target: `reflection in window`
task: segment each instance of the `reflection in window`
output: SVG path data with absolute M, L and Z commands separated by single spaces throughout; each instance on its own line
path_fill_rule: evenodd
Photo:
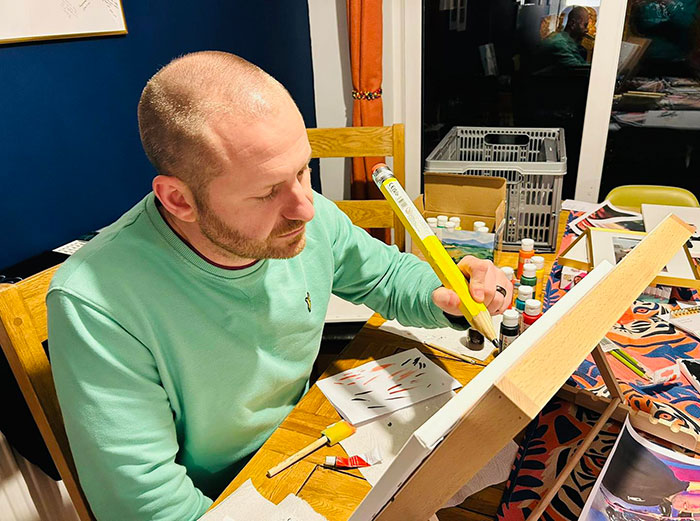
M 573 197 L 597 23 L 599 1 L 585 0 L 552 0 L 530 3 L 514 0 L 465 0 L 466 3 L 446 0 L 424 0 L 423 65 L 423 161 L 454 126 L 563 128 L 565 132 L 568 170 L 563 182 L 563 197 Z M 466 18 L 464 30 L 449 22 L 458 14 L 455 9 L 466 7 Z
M 613 187 L 628 184 L 658 184 L 679 186 L 700 194 L 700 22 L 698 0 L 629 0 L 622 45 L 601 187 L 601 198 Z

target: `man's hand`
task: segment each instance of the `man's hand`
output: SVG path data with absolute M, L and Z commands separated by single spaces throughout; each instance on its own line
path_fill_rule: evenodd
M 458 266 L 469 282 L 470 292 L 475 301 L 484 303 L 491 314 L 500 314 L 508 308 L 512 302 L 513 284 L 506 278 L 505 274 L 490 261 L 478 259 L 472 256 L 466 256 L 459 262 Z M 445 312 L 452 315 L 460 316 L 459 305 L 459 298 L 455 292 L 444 287 L 440 287 L 433 292 L 432 297 L 434 303 Z M 505 297 L 498 288 L 505 290 Z

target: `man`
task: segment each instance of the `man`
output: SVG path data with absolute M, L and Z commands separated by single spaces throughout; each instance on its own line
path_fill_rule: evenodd
M 540 43 L 540 52 L 543 66 L 547 65 L 565 69 L 588 66 L 586 49 L 580 44 L 587 33 L 589 21 L 589 15 L 585 7 L 575 5 L 570 12 L 564 30 L 552 34 Z
M 441 287 L 428 265 L 383 244 L 351 224 L 335 205 L 310 189 L 309 166 L 310 148 L 302 118 L 290 95 L 277 81 L 247 61 L 224 52 L 201 52 L 179 58 L 158 72 L 146 85 L 139 104 L 139 123 L 143 147 L 158 172 L 148 196 L 69 259 L 54 277 L 48 296 L 51 363 L 60 403 L 82 486 L 98 520 L 188 520 L 198 518 L 306 392 L 312 365 L 317 353 L 330 292 L 367 305 L 387 316 L 415 326 L 435 327 L 451 324 L 442 312 L 458 315 L 456 294 Z M 473 295 L 497 314 L 510 302 L 510 286 L 502 272 L 488 262 L 471 259 L 461 265 L 471 274 Z

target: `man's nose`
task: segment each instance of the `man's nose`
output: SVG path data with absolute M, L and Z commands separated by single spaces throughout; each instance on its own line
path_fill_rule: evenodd
M 313 218 L 315 211 L 313 205 L 313 193 L 310 188 L 305 187 L 302 183 L 296 182 L 291 192 L 288 203 L 283 216 L 289 220 L 300 220 L 308 223 Z

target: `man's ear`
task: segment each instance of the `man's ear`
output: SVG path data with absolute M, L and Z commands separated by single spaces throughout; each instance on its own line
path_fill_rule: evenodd
M 188 222 L 195 222 L 197 219 L 197 211 L 195 201 L 191 190 L 183 181 L 173 176 L 162 175 L 158 175 L 153 179 L 152 188 L 155 195 L 160 201 L 163 206 L 170 214 L 183 221 Z

